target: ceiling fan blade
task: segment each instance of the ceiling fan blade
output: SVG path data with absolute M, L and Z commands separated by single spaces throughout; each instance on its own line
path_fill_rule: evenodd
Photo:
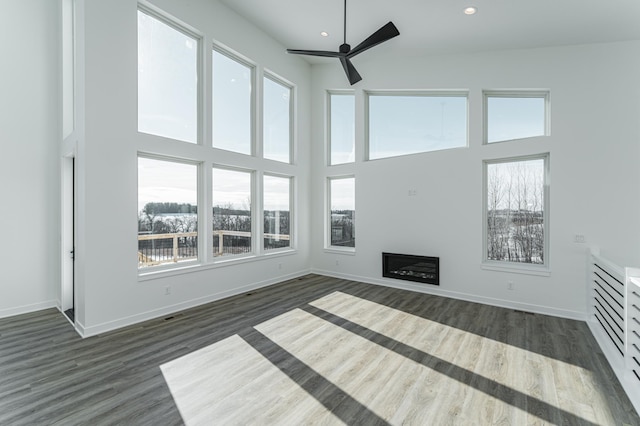
M 397 28 L 392 22 L 389 22 L 374 33 L 361 43 L 351 50 L 347 55 L 348 59 L 366 50 L 399 35 L 400 34 Z
M 291 54 L 308 55 L 312 56 L 329 57 L 338 57 L 343 56 L 345 55 L 339 52 L 326 51 L 310 50 L 305 50 L 287 49 L 287 52 Z
M 352 85 L 362 80 L 362 78 L 348 58 L 344 56 L 339 58 L 342 65 L 344 69 L 348 79 L 351 85 Z

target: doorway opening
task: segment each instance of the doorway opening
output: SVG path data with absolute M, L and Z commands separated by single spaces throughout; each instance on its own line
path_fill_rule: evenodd
M 75 324 L 75 264 L 74 260 L 75 256 L 75 229 L 76 195 L 76 171 L 75 157 L 70 156 L 63 159 L 62 175 L 62 207 L 62 278 L 61 301 L 61 309 L 72 324 Z

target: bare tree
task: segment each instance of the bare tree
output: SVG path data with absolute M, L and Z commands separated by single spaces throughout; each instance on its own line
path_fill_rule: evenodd
M 487 191 L 487 258 L 493 260 L 502 260 L 527 263 L 544 263 L 543 182 L 542 173 L 526 160 L 517 162 L 492 165 L 488 170 Z
M 500 214 L 502 199 L 504 198 L 503 179 L 495 173 L 489 173 L 487 185 L 487 205 L 488 209 L 487 216 L 487 242 L 488 258 L 494 260 L 503 258 L 504 246 L 502 231 L 504 219 Z

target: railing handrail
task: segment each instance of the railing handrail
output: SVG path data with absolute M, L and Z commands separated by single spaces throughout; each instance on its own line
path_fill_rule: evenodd
M 225 235 L 234 236 L 247 237 L 251 237 L 251 232 L 243 231 L 223 230 L 214 230 L 213 233 L 215 235 Z
M 173 239 L 171 248 L 172 256 L 172 260 L 175 264 L 181 258 L 179 252 L 179 239 L 187 237 L 197 237 L 199 232 L 195 231 L 193 232 L 176 233 L 154 234 L 138 235 L 138 241 L 161 240 Z M 221 230 L 214 230 L 213 234 L 218 236 L 218 253 L 223 255 L 224 249 L 224 236 L 247 237 L 251 238 L 251 232 L 243 231 Z M 155 265 L 160 263 L 145 255 L 140 250 L 138 253 L 138 259 L 139 263 L 150 265 Z M 264 238 L 274 239 L 278 241 L 283 240 L 290 240 L 290 236 L 283 234 L 264 234 Z M 186 258 L 182 257 L 183 261 Z
M 168 239 L 176 237 L 197 237 L 199 232 L 187 232 L 185 233 L 174 233 L 154 234 L 138 235 L 138 241 L 164 239 Z M 222 235 L 246 237 L 250 237 L 252 236 L 251 232 L 243 231 L 221 230 L 214 230 L 213 233 L 215 235 Z M 273 239 L 289 240 L 290 236 L 287 234 L 277 234 L 265 233 L 263 237 Z
M 275 239 L 286 240 L 290 240 L 290 235 L 288 234 L 269 234 L 265 233 L 264 236 L 266 238 Z
M 180 238 L 181 237 L 197 237 L 199 232 L 188 232 L 186 233 L 174 233 L 154 234 L 138 235 L 138 241 L 151 240 L 164 239 L 168 239 L 176 237 Z

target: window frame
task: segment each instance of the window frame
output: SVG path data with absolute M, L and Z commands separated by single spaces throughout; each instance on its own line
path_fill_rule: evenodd
M 213 149 L 217 149 L 241 155 L 245 155 L 255 157 L 257 150 L 256 146 L 257 134 L 257 106 L 257 65 L 248 59 L 237 53 L 214 42 L 211 49 L 212 60 L 211 73 L 211 87 L 210 91 L 211 99 L 211 111 L 209 119 L 211 120 L 211 138 L 210 145 Z M 251 75 L 250 116 L 250 141 L 249 154 L 247 154 L 214 146 L 214 128 L 215 124 L 214 115 L 214 100 L 215 96 L 213 95 L 214 75 L 215 69 L 213 65 L 213 56 L 214 52 L 224 56 L 233 61 L 250 69 Z
M 70 137 L 76 129 L 77 115 L 77 110 L 76 99 L 77 93 L 76 82 L 77 78 L 76 65 L 77 48 L 76 7 L 75 0 L 61 0 L 61 16 L 60 39 L 61 86 L 60 88 L 61 96 L 61 132 L 63 141 Z
M 530 139 L 550 136 L 551 125 L 550 124 L 550 90 L 542 89 L 532 89 L 528 90 L 482 90 L 482 101 L 483 145 L 491 145 L 508 142 L 522 141 Z M 541 135 L 533 136 L 489 142 L 489 106 L 488 108 L 489 98 L 544 98 L 544 133 Z
M 469 148 L 470 144 L 470 117 L 469 96 L 470 94 L 468 90 L 416 90 L 406 91 L 390 90 L 386 91 L 374 90 L 370 91 L 364 90 L 364 127 L 365 149 L 365 161 L 375 161 L 408 156 L 413 155 L 420 155 L 435 152 Z M 465 109 L 466 116 L 465 119 L 465 143 L 461 146 L 449 147 L 435 150 L 415 152 L 410 152 L 398 155 L 375 158 L 371 159 L 370 138 L 370 129 L 371 125 L 370 110 L 370 99 L 372 96 L 389 97 L 423 97 L 427 98 L 432 97 L 464 97 L 466 102 Z
M 261 178 L 260 186 L 261 188 L 261 192 L 260 227 L 260 240 L 259 247 L 261 252 L 266 255 L 271 255 L 295 250 L 296 247 L 295 242 L 295 219 L 294 198 L 295 178 L 294 176 L 270 172 L 263 172 Z M 289 208 L 289 246 L 275 249 L 265 249 L 264 244 L 265 234 L 264 223 L 265 199 L 264 176 L 286 179 L 289 181 L 289 192 L 288 196 Z
M 328 166 L 337 166 L 351 164 L 356 162 L 356 104 L 356 98 L 355 91 L 351 90 L 328 90 L 326 93 L 326 128 L 325 132 L 326 138 L 326 159 L 325 164 Z M 333 127 L 332 118 L 332 102 L 333 96 L 349 96 L 353 98 L 354 104 L 353 117 L 354 121 L 353 125 L 354 129 L 353 140 L 353 147 L 354 157 L 352 161 L 336 163 L 332 163 L 332 131 Z
M 263 159 L 283 164 L 296 165 L 296 157 L 295 124 L 296 119 L 295 112 L 296 86 L 292 83 L 268 70 L 263 70 L 260 88 L 261 97 L 260 138 L 260 154 Z M 271 158 L 265 157 L 265 121 L 264 117 L 265 111 L 265 97 L 264 95 L 265 79 L 289 89 L 289 97 L 288 110 L 289 118 L 288 133 L 289 137 L 288 144 L 288 161 L 283 161 Z
M 188 37 L 192 38 L 196 43 L 196 62 L 195 66 L 196 70 L 196 112 L 195 116 L 196 122 L 196 140 L 192 142 L 157 134 L 140 131 L 139 125 L 140 103 L 139 89 L 140 85 L 139 72 L 137 72 L 136 81 L 137 99 L 136 112 L 136 131 L 145 135 L 166 139 L 174 142 L 183 143 L 191 145 L 204 145 L 204 133 L 203 125 L 206 121 L 204 117 L 204 105 L 206 97 L 203 91 L 204 87 L 203 69 L 204 61 L 204 53 L 205 44 L 203 36 L 199 32 L 163 11 L 147 3 L 138 3 L 137 8 L 137 13 L 143 13 L 153 18 Z M 139 56 L 139 27 L 136 25 L 136 48 Z
M 226 263 L 249 258 L 254 258 L 260 253 L 259 249 L 260 245 L 258 241 L 262 235 L 258 235 L 257 219 L 256 188 L 256 178 L 257 172 L 256 170 L 216 163 L 211 164 L 211 192 L 210 196 L 211 202 L 211 220 L 210 224 L 211 234 L 211 244 L 207 243 L 210 255 L 211 263 L 216 264 Z M 214 218 L 213 209 L 215 207 L 214 188 L 214 169 L 218 169 L 235 172 L 248 173 L 250 176 L 250 198 L 251 208 L 250 212 L 251 224 L 251 237 L 250 252 L 226 256 L 214 256 L 213 243 L 213 222 Z
M 196 74 L 195 96 L 191 100 L 197 97 L 196 140 L 192 131 L 183 140 L 140 131 L 136 128 L 136 156 L 175 162 L 198 165 L 198 260 L 187 264 L 181 260 L 179 264 L 169 263 L 151 268 L 138 269 L 138 282 L 252 262 L 272 256 L 285 256 L 298 253 L 297 224 L 298 180 L 303 172 L 296 163 L 299 155 L 297 146 L 298 92 L 297 85 L 269 70 L 262 64 L 229 48 L 211 35 L 186 21 L 178 19 L 161 8 L 145 0 L 140 0 L 135 12 L 151 18 L 178 32 L 175 37 L 180 40 L 179 34 L 183 34 L 195 43 L 194 52 L 184 52 L 189 64 L 194 64 L 193 59 L 197 60 L 195 72 L 185 74 L 184 81 L 189 76 Z M 213 146 L 213 55 L 221 55 L 249 68 L 251 73 L 250 155 Z M 238 253 L 214 257 L 213 236 L 213 175 L 215 168 L 250 173 L 251 222 L 251 244 L 249 253 Z M 263 179 L 265 175 L 289 178 L 290 240 L 289 247 L 270 250 L 263 250 L 264 231 L 262 227 L 264 194 Z M 273 98 L 283 123 L 286 107 L 288 115 L 288 126 L 281 125 L 278 129 L 279 134 L 288 136 L 288 162 L 265 158 L 263 147 L 263 100 L 265 79 L 282 86 L 282 94 L 287 89 L 288 105 L 278 97 Z M 138 91 L 143 77 L 136 79 Z M 231 194 L 228 199 L 232 201 L 236 198 Z M 281 148 L 276 144 L 276 151 Z M 189 100 L 189 106 L 194 104 Z M 239 239 L 239 245 L 244 243 Z
M 161 272 L 179 271 L 188 268 L 205 264 L 207 260 L 207 253 L 204 241 L 205 230 L 203 230 L 201 225 L 205 219 L 205 213 L 201 207 L 203 204 L 203 190 L 202 183 L 203 161 L 191 160 L 139 151 L 136 157 L 137 163 L 140 158 L 151 160 L 182 164 L 196 166 L 196 184 L 197 198 L 196 202 L 197 214 L 197 233 L 198 243 L 197 245 L 198 255 L 196 259 L 175 263 L 167 263 L 141 268 L 139 265 L 137 269 L 139 277 L 154 275 Z M 135 200 L 139 201 L 139 186 L 140 182 L 139 175 L 139 164 L 136 176 L 136 186 L 138 190 L 138 194 Z M 136 238 L 136 251 L 139 251 L 138 231 Z M 138 210 L 137 214 L 138 218 L 140 213 Z
M 544 153 L 483 160 L 482 200 L 482 260 L 481 265 L 482 269 L 497 271 L 510 272 L 532 275 L 549 276 L 551 271 L 550 264 L 550 161 L 550 152 Z M 543 224 L 544 228 L 543 247 L 543 252 L 544 262 L 540 264 L 523 263 L 488 259 L 488 166 L 492 164 L 504 164 L 531 161 L 534 160 L 543 160 L 543 195 L 542 199 L 543 205 Z
M 332 212 L 331 208 L 332 204 L 332 189 L 331 185 L 332 181 L 338 180 L 353 179 L 354 189 L 354 213 L 356 210 L 356 178 L 355 174 L 348 174 L 344 175 L 329 176 L 326 178 L 325 189 L 326 194 L 325 201 L 326 205 L 325 210 L 325 228 L 324 237 L 325 241 L 324 248 L 325 252 L 331 252 L 345 254 L 355 254 L 357 246 L 354 240 L 354 247 L 342 246 L 336 246 L 332 245 Z

